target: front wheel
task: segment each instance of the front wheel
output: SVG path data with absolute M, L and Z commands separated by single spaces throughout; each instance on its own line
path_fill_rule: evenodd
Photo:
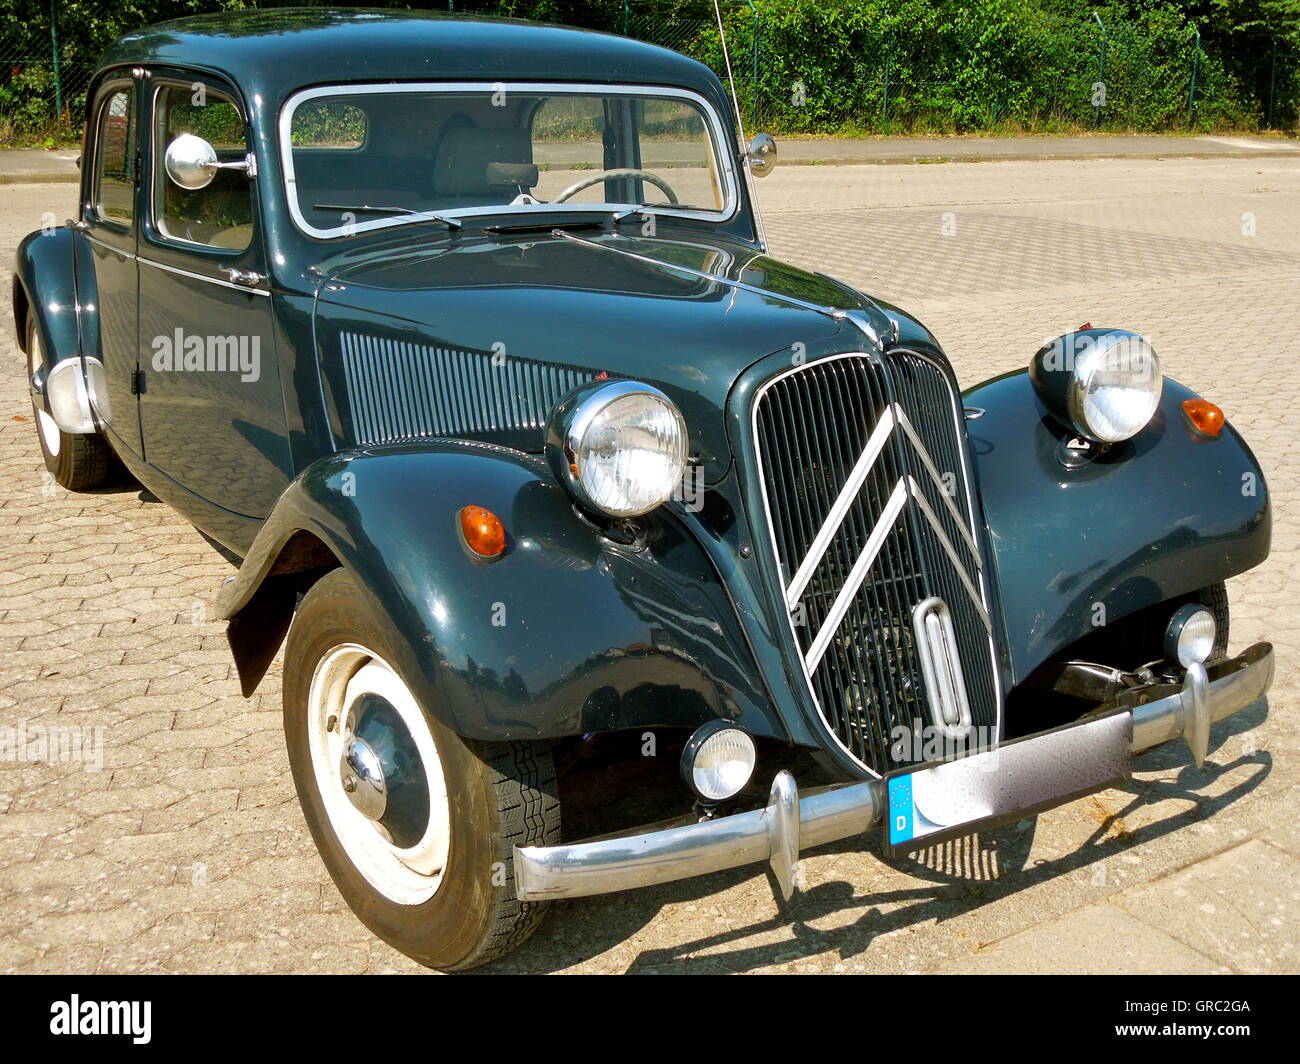
M 294 783 L 310 830 L 328 871 L 351 909 L 372 932 L 423 965 L 446 970 L 469 968 L 500 956 L 521 943 L 539 924 L 544 906 L 515 900 L 513 850 L 516 845 L 550 845 L 559 841 L 560 810 L 550 749 L 533 743 L 465 741 L 434 718 L 390 664 L 394 657 L 381 630 L 372 622 L 353 576 L 340 568 L 323 577 L 304 597 L 287 640 L 283 692 L 285 731 Z

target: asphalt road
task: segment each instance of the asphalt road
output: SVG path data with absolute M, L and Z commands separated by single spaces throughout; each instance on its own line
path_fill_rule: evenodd
M 1231 584 L 1234 651 L 1262 638 L 1276 643 L 1280 668 L 1271 699 L 1214 728 L 1210 760 L 1198 771 L 1179 747 L 1143 754 L 1130 784 L 906 862 L 884 862 L 874 840 L 847 841 L 806 856 L 807 891 L 782 915 L 757 867 L 655 889 L 555 905 L 546 926 L 523 949 L 484 971 L 679 972 L 1300 971 L 1300 746 L 1295 715 L 1300 636 L 1290 581 L 1297 568 L 1300 463 L 1292 437 L 1300 401 L 1300 159 L 1223 157 L 910 166 L 783 167 L 759 186 L 774 254 L 836 274 L 921 316 L 945 344 L 965 385 L 1024 364 L 1042 339 L 1086 322 L 1135 328 L 1153 338 L 1168 373 L 1220 403 L 1257 451 L 1276 505 L 1273 557 Z M 77 496 L 49 486 L 43 475 L 11 324 L 0 327 L 0 574 L 0 721 L 104 727 L 103 765 L 0 761 L 0 971 L 46 971 L 421 971 L 368 934 L 343 905 L 310 843 L 289 779 L 279 717 L 279 664 L 252 701 L 242 700 L 211 601 L 231 567 L 196 531 L 136 487 Z M 0 259 L 7 270 L 20 235 L 75 208 L 70 185 L 0 186 Z M 1140 500 L 1112 520 L 1141 522 Z

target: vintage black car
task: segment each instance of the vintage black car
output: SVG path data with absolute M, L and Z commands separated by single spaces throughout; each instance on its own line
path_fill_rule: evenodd
M 1029 355 L 1029 367 L 960 392 L 937 340 L 912 316 L 836 281 L 769 258 L 750 183 L 776 163 L 770 137 L 743 147 L 726 90 L 710 70 L 673 52 L 612 36 L 512 21 L 316 10 L 241 13 L 172 22 L 126 37 L 109 50 L 89 89 L 79 216 L 20 245 L 13 298 L 46 465 L 61 485 L 80 490 L 101 482 L 112 459 L 243 561 L 219 599 L 245 695 L 254 691 L 283 644 L 283 716 L 295 785 L 320 854 L 346 900 L 374 932 L 428 966 L 463 969 L 503 954 L 533 930 L 548 899 L 598 894 L 764 861 L 788 899 L 801 850 L 882 826 L 885 852 L 898 855 L 1105 787 L 1127 776 L 1133 753 L 1182 736 L 1200 764 L 1213 722 L 1260 699 L 1273 677 L 1269 644 L 1228 658 L 1225 580 L 1262 562 L 1271 542 L 1268 494 L 1255 457 L 1218 408 L 1163 375 L 1149 343 L 1128 330 L 1081 328 Z M 616 733 L 680 738 L 679 820 L 582 842 L 562 838 L 557 765 L 576 748 Z M 837 782 L 800 791 L 787 767 L 810 756 Z

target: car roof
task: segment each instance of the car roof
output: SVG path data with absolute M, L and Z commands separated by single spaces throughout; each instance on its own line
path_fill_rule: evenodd
M 703 94 L 725 110 L 725 95 L 716 76 L 706 66 L 667 49 L 608 34 L 512 19 L 424 12 L 348 9 L 293 8 L 250 10 L 189 17 L 153 25 L 119 39 L 102 57 L 101 66 L 150 63 L 203 69 L 225 74 L 246 93 L 278 106 L 292 92 L 304 86 L 339 82 L 448 80 L 497 81 L 552 80 L 685 86 Z

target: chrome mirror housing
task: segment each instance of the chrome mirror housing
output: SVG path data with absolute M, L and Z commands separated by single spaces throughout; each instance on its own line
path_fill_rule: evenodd
M 255 161 L 251 154 L 239 161 L 221 163 L 213 146 L 202 138 L 190 133 L 183 133 L 174 138 L 169 144 L 165 154 L 165 169 L 170 180 L 179 187 L 188 190 L 198 190 L 207 187 L 220 169 L 242 170 L 250 176 L 256 175 Z
M 777 159 L 777 146 L 771 135 L 766 133 L 758 133 L 751 141 L 746 156 L 751 173 L 757 177 L 764 177 L 771 173 L 775 167 Z

